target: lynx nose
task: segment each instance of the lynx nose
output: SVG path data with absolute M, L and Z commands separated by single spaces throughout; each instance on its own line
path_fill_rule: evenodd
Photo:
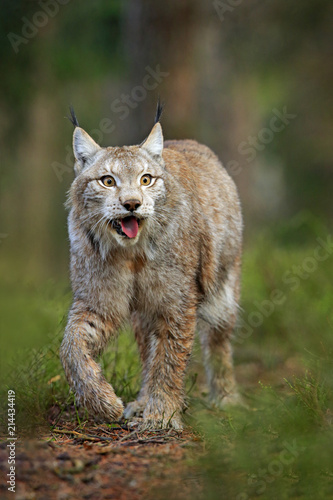
M 124 202 L 123 205 L 127 210 L 133 212 L 133 211 L 138 209 L 141 205 L 141 203 L 139 200 L 135 199 L 131 199 Z

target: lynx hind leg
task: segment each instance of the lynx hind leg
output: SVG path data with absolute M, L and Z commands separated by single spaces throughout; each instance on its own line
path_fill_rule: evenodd
M 234 374 L 231 343 L 230 338 L 233 330 L 233 326 L 223 327 L 214 327 L 202 321 L 198 325 L 205 369 L 208 383 L 211 403 L 221 408 L 226 408 L 228 405 L 241 403 L 241 399 L 237 391 L 237 387 Z
M 237 266 L 229 273 L 228 278 L 221 289 L 203 305 L 198 323 L 199 332 L 204 364 L 209 388 L 211 402 L 220 408 L 224 408 L 230 405 L 242 403 L 241 399 L 238 393 L 234 373 L 231 340 L 236 320 L 237 314 L 239 295 L 239 266 L 237 262 Z
M 109 339 L 112 332 L 116 329 L 107 321 L 95 314 L 86 310 L 80 305 L 74 304 L 70 312 L 67 326 L 62 344 L 60 350 L 60 357 L 69 385 L 75 393 L 76 401 L 90 412 L 103 418 L 108 421 L 119 419 L 123 412 L 123 404 L 120 398 L 117 397 L 111 385 L 107 382 L 102 373 L 101 368 L 93 358 L 100 354 L 105 347 Z
M 145 381 L 148 369 L 149 345 L 148 335 L 149 331 L 149 325 L 145 324 L 139 313 L 132 313 L 132 324 L 139 351 L 142 368 L 142 372 L 141 376 L 142 380 L 142 385 L 136 400 L 128 403 L 124 411 L 124 416 L 126 419 L 130 419 L 135 416 L 142 416 L 143 411 L 148 401 L 148 397 L 146 387 L 146 381 Z

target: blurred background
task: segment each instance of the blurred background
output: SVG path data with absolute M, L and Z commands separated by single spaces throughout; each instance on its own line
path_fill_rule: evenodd
M 0 53 L 2 68 L 0 83 L 0 143 L 1 147 L 0 230 L 2 331 L 4 348 L 0 357 L 4 360 L 19 347 L 38 347 L 45 344 L 66 315 L 70 294 L 68 272 L 69 252 L 64 202 L 73 177 L 72 126 L 67 117 L 69 104 L 74 106 L 81 126 L 103 146 L 140 143 L 152 127 L 158 95 L 165 104 L 162 122 L 165 139 L 193 138 L 211 147 L 219 156 L 237 184 L 242 202 L 245 226 L 243 289 L 242 305 L 246 318 L 253 308 L 256 286 L 265 298 L 280 285 L 285 272 L 296 274 L 292 267 L 313 253 L 318 237 L 328 240 L 332 224 L 332 189 L 333 171 L 331 149 L 333 128 L 332 67 L 333 32 L 332 25 L 333 4 L 328 0 L 307 0 L 288 2 L 255 0 L 219 1 L 187 0 L 156 2 L 149 0 L 79 0 L 4 0 L 2 4 Z M 313 285 L 322 290 L 329 285 L 328 274 L 331 259 L 315 265 L 308 277 L 303 269 L 300 290 Z M 290 329 L 276 325 L 274 315 L 255 329 L 260 339 L 269 337 L 269 320 L 278 342 L 282 331 Z M 313 305 L 312 291 L 306 297 L 309 302 L 300 304 L 300 309 Z M 319 301 L 321 307 L 329 300 L 322 294 Z M 280 322 L 292 307 L 284 307 Z M 320 275 L 325 283 L 314 284 Z
M 276 268 L 276 259 L 299 248 L 309 248 L 302 259 L 317 245 L 316 238 L 321 237 L 326 241 L 332 225 L 332 184 L 333 174 L 331 148 L 333 103 L 332 92 L 333 4 L 328 0 L 307 0 L 288 2 L 255 0 L 219 1 L 187 0 L 156 2 L 149 0 L 80 0 L 4 0 L 2 4 L 0 53 L 2 68 L 0 83 L 0 137 L 1 153 L 0 230 L 2 330 L 9 351 L 16 352 L 17 347 L 35 347 L 44 343 L 66 312 L 70 297 L 68 274 L 69 253 L 64 202 L 73 177 L 72 126 L 66 117 L 70 103 L 75 109 L 80 123 L 102 146 L 140 143 L 152 127 L 158 95 L 165 103 L 162 124 L 166 139 L 193 138 L 210 146 L 219 156 L 237 184 L 242 202 L 245 225 L 245 246 L 243 309 L 253 308 L 251 292 L 261 269 L 265 286 L 262 290 L 265 295 L 280 283 L 281 277 L 294 261 L 282 262 L 275 281 L 270 277 Z M 326 280 L 329 261 L 320 263 L 321 274 Z M 252 251 L 260 256 L 247 266 Z M 264 264 L 272 267 L 272 271 L 264 271 Z M 1 356 L 6 359 L 7 351 L 3 348 Z M 263 335 L 267 330 L 266 322 L 262 327 Z
M 235 179 L 243 204 L 246 238 L 254 237 L 258 229 L 287 221 L 300 214 L 311 225 L 316 217 L 323 223 L 329 222 L 332 215 L 331 197 L 333 172 L 331 151 L 333 102 L 332 93 L 332 14 L 333 6 L 329 0 L 307 0 L 288 2 L 255 0 L 221 1 L 186 0 L 158 2 L 138 0 L 80 0 L 6 0 L 2 2 L 0 55 L 3 69 L 0 82 L 1 206 L 0 234 L 2 258 L 11 260 L 11 272 L 35 280 L 66 276 L 68 261 L 66 213 L 63 207 L 67 191 L 73 178 L 71 144 L 72 126 L 65 118 L 70 104 L 74 105 L 80 124 L 103 146 L 139 143 L 144 138 L 152 125 L 158 94 L 166 104 L 162 122 L 165 138 L 193 138 L 208 145 L 216 152 Z
M 301 0 L 287 3 L 276 0 L 219 1 L 187 0 L 156 2 L 149 0 L 80 0 L 6 0 L 2 2 L 0 55 L 3 68 L 0 81 L 1 116 L 0 121 L 1 167 L 0 208 L 0 247 L 2 282 L 3 331 L 5 338 L 12 338 L 8 349 L 45 342 L 45 330 L 52 334 L 58 303 L 61 315 L 65 309 L 60 298 L 69 293 L 68 270 L 69 253 L 64 202 L 73 177 L 72 126 L 66 117 L 70 103 L 75 109 L 80 123 L 102 146 L 140 143 L 152 127 L 158 95 L 165 103 L 162 123 L 165 139 L 192 138 L 209 145 L 219 156 L 237 184 L 242 202 L 245 225 L 245 252 L 271 241 L 275 250 L 280 244 L 283 249 L 304 244 L 315 245 L 317 236 L 327 237 L 332 221 L 332 184 L 333 174 L 331 148 L 333 127 L 332 68 L 333 31 L 332 26 L 332 3 L 328 0 Z M 41 296 L 48 301 L 45 312 L 41 305 Z
M 73 178 L 72 125 L 66 118 L 70 103 L 74 106 L 80 125 L 103 146 L 141 143 L 152 127 L 158 95 L 165 104 L 162 122 L 165 139 L 193 138 L 207 145 L 217 153 L 237 185 L 242 202 L 245 226 L 242 297 L 239 329 L 234 343 L 237 380 L 253 414 L 243 414 L 239 422 L 212 416 L 201 402 L 203 378 L 199 350 L 196 346 L 189 375 L 196 383 L 191 404 L 202 434 L 211 432 L 213 461 L 203 464 L 211 495 L 204 498 L 221 498 L 221 470 L 227 499 L 239 488 L 238 500 L 249 498 L 248 474 L 253 478 L 275 458 L 283 439 L 296 442 L 307 451 L 274 482 L 269 498 L 330 498 L 333 491 L 324 481 L 331 476 L 333 380 L 333 308 L 332 186 L 333 84 L 333 3 L 329 0 L 295 0 L 291 2 L 256 0 L 184 0 L 159 2 L 151 0 L 2 0 L 1 9 L 0 148 L 1 152 L 0 199 L 0 314 L 1 330 L 0 373 L 5 384 L 17 390 L 19 429 L 33 418 L 40 423 L 52 408 L 67 408 L 68 387 L 57 355 L 71 298 L 68 270 L 69 253 L 64 200 Z M 134 340 L 126 335 L 120 338 L 116 355 L 112 345 L 101 363 L 124 402 L 134 397 L 139 386 L 140 371 Z

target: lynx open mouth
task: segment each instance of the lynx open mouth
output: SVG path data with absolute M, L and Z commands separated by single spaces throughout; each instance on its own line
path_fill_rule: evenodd
M 125 237 L 130 238 L 134 238 L 137 236 L 141 220 L 137 218 L 134 216 L 129 216 L 122 219 L 117 220 L 113 220 L 111 221 L 111 225 L 116 231 L 119 235 Z

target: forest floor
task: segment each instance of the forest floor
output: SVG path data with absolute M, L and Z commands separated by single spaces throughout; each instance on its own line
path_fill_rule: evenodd
M 90 418 L 83 419 L 87 414 L 70 403 L 65 409 L 55 403 L 48 411 L 48 428 L 40 431 L 38 438 L 20 439 L 16 446 L 16 482 L 15 499 L 20 500 L 48 499 L 63 500 L 80 498 L 93 500 L 104 499 L 127 500 L 205 498 L 205 491 L 207 484 L 207 472 L 200 461 L 210 456 L 211 445 L 203 434 L 186 425 L 184 432 L 177 432 L 173 430 L 138 431 L 128 427 L 126 421 L 112 424 L 100 423 Z M 266 383 L 273 383 L 276 387 L 282 375 L 290 376 L 302 373 L 302 368 L 296 359 L 290 358 L 272 370 L 265 370 L 259 362 L 237 366 L 238 378 L 249 394 L 258 390 L 258 377 Z M 233 453 L 229 450 L 231 425 L 226 432 L 217 431 L 216 438 L 225 449 L 224 459 L 228 456 L 230 461 Z M 2 473 L 8 472 L 8 454 L 7 443 L 0 443 L 0 460 Z M 0 490 L 1 498 L 14 498 L 3 481 Z M 225 497 L 245 500 L 250 497 L 246 493 Z M 238 476 L 244 483 L 244 474 L 236 470 L 233 479 L 237 483 Z M 207 426 L 211 426 L 207 406 L 204 410 Z M 231 419 L 227 414 L 220 412 L 224 421 Z M 211 459 L 219 461 L 219 457 L 212 451 Z M 223 472 L 218 480 L 223 483 Z M 245 479 L 252 476 L 248 470 Z M 212 411 L 215 420 L 217 414 Z M 253 411 L 248 409 L 240 412 Z M 296 481 L 296 475 L 291 482 Z
M 138 433 L 129 430 L 124 426 L 116 426 L 111 429 L 104 424 L 96 426 L 90 422 L 78 429 L 64 421 L 58 423 L 56 428 L 40 439 L 22 441 L 16 448 L 16 499 L 55 499 L 60 500 L 80 498 L 87 499 L 125 499 L 138 500 L 157 497 L 160 488 L 176 486 L 181 477 L 188 445 L 195 441 L 196 437 L 187 430 L 179 434 L 172 431 L 153 431 Z M 5 443 L 1 445 L 0 458 L 3 465 L 7 461 L 8 455 Z M 7 490 L 6 485 L 2 484 L 1 498 L 13 498 L 13 494 Z M 182 490 L 187 497 L 187 486 L 182 483 Z

